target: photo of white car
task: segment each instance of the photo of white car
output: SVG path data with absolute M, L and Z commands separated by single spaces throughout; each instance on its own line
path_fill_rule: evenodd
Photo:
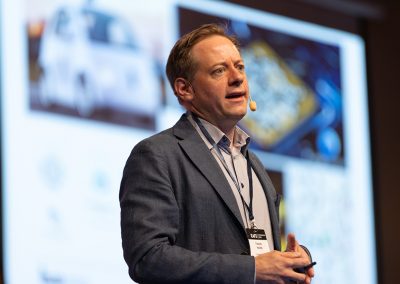
M 77 115 L 84 117 L 90 117 L 96 110 L 107 109 L 116 112 L 132 113 L 138 116 L 153 117 L 160 105 L 161 97 L 159 73 L 154 59 L 142 48 L 138 45 L 133 33 L 132 28 L 121 16 L 112 14 L 89 5 L 81 6 L 63 6 L 57 9 L 50 19 L 45 24 L 38 52 L 38 64 L 40 71 L 38 82 L 37 98 L 41 107 L 48 108 L 53 105 L 74 109 Z

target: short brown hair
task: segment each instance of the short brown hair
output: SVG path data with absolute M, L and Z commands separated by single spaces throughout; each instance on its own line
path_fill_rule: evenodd
M 227 34 L 225 28 L 220 25 L 216 24 L 205 24 L 194 30 L 184 35 L 176 42 L 169 55 L 168 60 L 166 66 L 166 73 L 171 86 L 174 91 L 174 83 L 177 78 L 181 77 L 190 81 L 192 80 L 196 70 L 196 65 L 191 56 L 191 51 L 194 45 L 204 39 L 215 35 L 219 35 L 227 38 L 239 49 L 239 43 L 236 37 Z

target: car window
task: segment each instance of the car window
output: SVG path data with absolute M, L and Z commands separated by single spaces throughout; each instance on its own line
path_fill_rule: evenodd
M 98 12 L 85 10 L 83 12 L 85 19 L 85 23 L 88 30 L 89 40 L 105 43 L 112 45 L 118 45 L 127 47 L 132 48 L 136 48 L 133 39 L 132 34 L 128 26 L 122 20 L 115 17 Z
M 64 10 L 60 10 L 57 14 L 56 18 L 55 29 L 55 33 L 60 36 L 69 38 L 73 35 L 71 29 L 70 24 L 71 26 L 71 17 L 68 12 Z

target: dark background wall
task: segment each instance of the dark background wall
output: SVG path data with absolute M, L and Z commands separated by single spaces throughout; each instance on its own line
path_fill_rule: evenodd
M 396 243 L 400 240 L 399 209 L 400 194 L 398 180 L 400 172 L 399 162 L 400 154 L 399 147 L 400 131 L 399 120 L 400 91 L 398 86 L 400 82 L 400 5 L 394 1 L 384 3 L 384 14 L 382 19 L 366 21 L 365 26 L 365 36 L 367 43 L 368 60 L 371 121 L 374 176 L 375 182 L 375 196 L 379 266 L 381 274 L 380 283 L 398 283 L 399 261 L 397 257 L 400 253 L 400 246 Z
M 308 21 L 343 30 L 360 34 L 366 41 L 371 137 L 373 164 L 375 210 L 379 283 L 384 284 L 399 283 L 398 271 L 400 267 L 398 257 L 400 253 L 400 229 L 399 214 L 396 209 L 400 209 L 400 186 L 396 179 L 400 177 L 400 168 L 398 164 L 400 157 L 400 151 L 398 146 L 400 138 L 400 107 L 400 50 L 400 1 L 396 0 L 374 1 L 336 0 L 288 0 L 284 1 L 268 0 L 260 1 L 254 0 L 232 0 L 232 2 L 299 19 Z

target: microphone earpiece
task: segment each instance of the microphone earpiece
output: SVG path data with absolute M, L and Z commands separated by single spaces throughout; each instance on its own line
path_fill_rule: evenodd
M 254 112 L 255 110 L 256 112 L 257 107 L 256 103 L 253 99 L 252 101 L 251 95 L 249 95 L 250 100 L 249 105 L 250 110 Z
M 253 111 L 253 112 L 257 110 L 257 106 L 255 101 L 251 100 L 249 106 L 251 111 Z

